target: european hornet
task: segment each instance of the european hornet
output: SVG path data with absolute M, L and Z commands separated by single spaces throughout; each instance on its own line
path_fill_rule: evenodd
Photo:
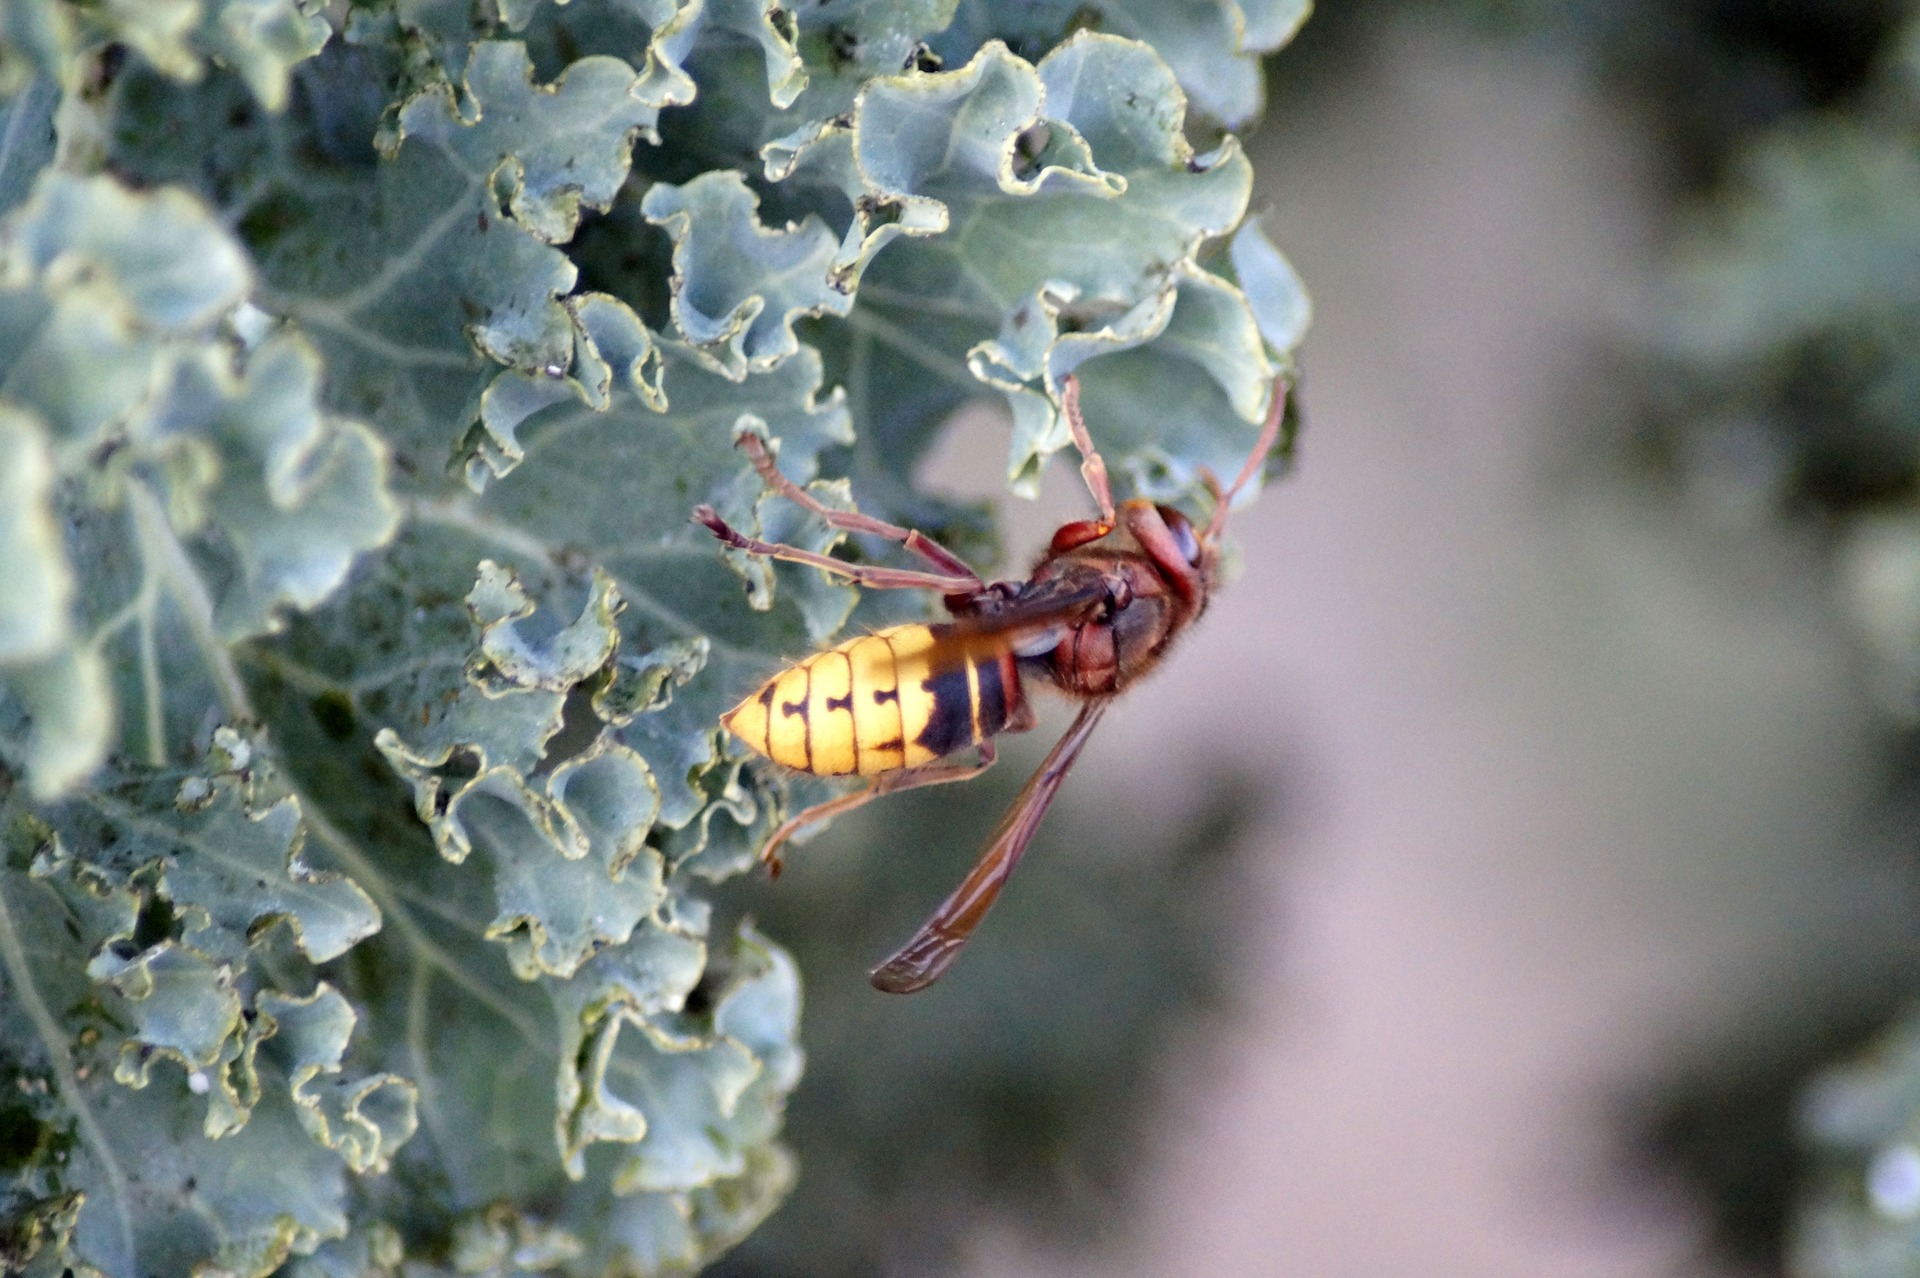
M 762 439 L 748 432 L 738 439 L 768 487 L 839 529 L 898 542 L 932 570 L 863 565 L 743 535 L 702 504 L 692 518 L 741 551 L 817 567 L 866 588 L 938 590 L 952 621 L 898 625 L 847 640 L 783 668 L 721 719 L 725 726 L 754 750 L 781 765 L 816 776 L 871 776 L 869 786 L 808 808 L 779 826 L 760 855 L 777 876 L 780 846 L 799 829 L 892 792 L 972 778 L 995 762 L 994 736 L 1035 726 L 1025 681 L 1046 683 L 1082 705 L 1076 718 L 1007 811 L 971 872 L 904 946 L 871 973 L 872 985 L 885 992 L 910 993 L 927 987 L 949 968 L 1002 891 L 1073 763 L 1113 699 L 1159 664 L 1176 637 L 1203 613 L 1219 572 L 1221 534 L 1232 500 L 1262 465 L 1278 438 L 1287 386 L 1277 381 L 1260 438 L 1232 486 L 1203 475 L 1215 502 L 1204 529 L 1176 509 L 1138 498 L 1114 505 L 1105 466 L 1081 419 L 1077 380 L 1063 382 L 1062 405 L 1099 516 L 1059 527 L 1026 581 L 984 582 L 965 562 L 921 533 L 864 515 L 827 508 L 779 472 Z M 978 752 L 973 762 L 943 761 L 970 746 Z

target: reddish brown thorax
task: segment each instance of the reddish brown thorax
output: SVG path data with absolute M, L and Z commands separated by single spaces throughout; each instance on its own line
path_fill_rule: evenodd
M 1069 694 L 1091 697 L 1114 695 L 1151 670 L 1168 651 L 1174 638 L 1205 610 L 1214 558 L 1184 515 L 1176 510 L 1137 499 L 1120 504 L 1112 528 L 1092 519 L 1062 526 L 1030 576 L 1030 588 L 1095 578 L 1106 584 L 1106 597 L 1089 618 L 1070 626 L 1053 649 L 1029 659 L 1029 666 Z

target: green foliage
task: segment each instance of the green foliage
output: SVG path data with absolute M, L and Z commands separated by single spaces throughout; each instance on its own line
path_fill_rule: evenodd
M 1920 1272 L 1920 1041 L 1920 1027 L 1910 1015 L 1897 1022 L 1865 1054 L 1828 1070 L 1808 1087 L 1801 1106 L 1801 1133 L 1819 1159 L 1798 1214 L 1790 1266 L 1797 1278 L 1903 1278 Z
M 1709 490 L 1751 509 L 1821 512 L 1835 520 L 1840 588 L 1866 645 L 1878 660 L 1884 704 L 1902 720 L 1920 715 L 1920 510 L 1913 501 L 1920 470 L 1920 225 L 1920 28 L 1910 28 L 1884 50 L 1876 90 L 1852 113 L 1803 120 L 1763 135 L 1745 150 L 1734 193 L 1712 206 L 1680 253 L 1673 304 L 1659 343 L 1668 400 L 1657 445 Z
M 938 2 L 809 6 L 702 0 L 394 0 L 353 6 L 338 31 L 302 0 L 103 5 L 27 0 L 0 28 L 0 491 L 0 1055 L 15 1086 L 0 1113 L 0 1257 L 24 1273 L 656 1273 L 692 1270 L 754 1228 L 794 1179 L 778 1130 L 801 1066 L 797 969 L 751 926 L 715 929 L 708 885 L 746 870 L 773 824 L 823 788 L 751 767 L 716 716 L 773 666 L 836 633 L 859 601 L 843 584 L 722 553 L 686 516 L 704 500 L 738 523 L 827 551 L 838 539 L 764 494 L 733 441 L 749 429 L 776 441 L 783 470 L 833 501 L 952 520 L 906 485 L 942 417 L 967 396 L 999 393 L 1017 421 L 1009 478 L 1025 486 L 1063 445 L 1059 380 L 1075 369 L 1122 487 L 1198 503 L 1201 467 L 1237 467 L 1306 322 L 1305 294 L 1245 213 L 1252 174 L 1231 136 L 1199 154 L 1186 139 L 1188 97 L 1229 125 L 1258 106 L 1257 53 L 1290 35 L 1303 6 L 1088 6 L 1001 30 Z
M 1663 321 L 1653 335 L 1646 395 L 1650 422 L 1635 442 L 1723 523 L 1795 518 L 1824 537 L 1832 595 L 1853 625 L 1887 717 L 1910 732 L 1920 717 L 1920 281 L 1920 25 L 1887 23 L 1887 5 L 1837 6 L 1862 33 L 1893 29 L 1864 62 L 1871 70 L 1839 110 L 1801 115 L 1749 137 L 1734 151 L 1730 178 L 1702 201 L 1674 253 Z M 1721 1113 L 1694 1142 L 1693 1170 L 1711 1192 L 1724 1239 L 1802 1278 L 1883 1278 L 1920 1273 L 1919 1039 L 1909 1010 L 1864 1053 L 1836 1042 L 1858 1043 L 1858 1019 L 1884 1020 L 1893 993 L 1911 994 L 1913 974 L 1900 970 L 1883 990 L 1870 982 L 1823 996 L 1818 1012 L 1780 1010 L 1754 1054 L 1771 1062 L 1762 1078 L 1721 1078 L 1706 1107 Z M 1912 755 L 1890 750 L 1883 774 L 1896 788 L 1912 787 Z

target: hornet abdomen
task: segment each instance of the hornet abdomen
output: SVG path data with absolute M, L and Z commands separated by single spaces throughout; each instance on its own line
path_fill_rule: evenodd
M 815 775 L 873 775 L 922 765 L 1003 731 L 1021 708 L 1021 690 L 1014 655 L 1002 641 L 939 624 L 895 626 L 843 642 L 783 669 L 721 719 L 727 728 L 753 748 L 780 764 Z

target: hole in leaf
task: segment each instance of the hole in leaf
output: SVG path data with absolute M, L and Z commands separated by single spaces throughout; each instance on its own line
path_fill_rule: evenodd
M 640 210 L 640 197 L 634 192 L 644 184 L 630 182 L 619 194 L 612 209 L 605 212 L 585 211 L 569 252 L 580 272 L 580 290 L 605 292 L 628 304 L 649 328 L 658 331 L 671 323 L 672 240 L 665 230 L 646 221 Z
M 597 677 L 575 685 L 569 691 L 563 707 L 561 728 L 547 743 L 544 754 L 534 770 L 536 776 L 549 774 L 555 766 L 582 753 L 595 743 L 604 725 L 592 706 L 592 696 L 602 681 Z
M 167 898 L 156 895 L 148 899 L 143 905 L 136 919 L 131 945 L 134 953 L 143 952 L 160 943 L 174 938 L 179 922 L 178 916 Z
M 719 969 L 724 965 L 716 961 L 709 964 L 698 983 L 688 994 L 682 1011 L 688 1016 L 703 1018 L 712 1014 L 716 1001 L 718 989 L 724 978 Z
M 1023 179 L 1030 179 L 1040 168 L 1040 159 L 1051 143 L 1051 128 L 1043 121 L 1039 121 L 1022 131 L 1015 141 L 1015 171 L 1017 176 Z
M 441 777 L 452 782 L 463 783 L 478 775 L 481 765 L 480 753 L 465 745 L 457 745 L 452 748 L 446 761 L 438 770 Z

